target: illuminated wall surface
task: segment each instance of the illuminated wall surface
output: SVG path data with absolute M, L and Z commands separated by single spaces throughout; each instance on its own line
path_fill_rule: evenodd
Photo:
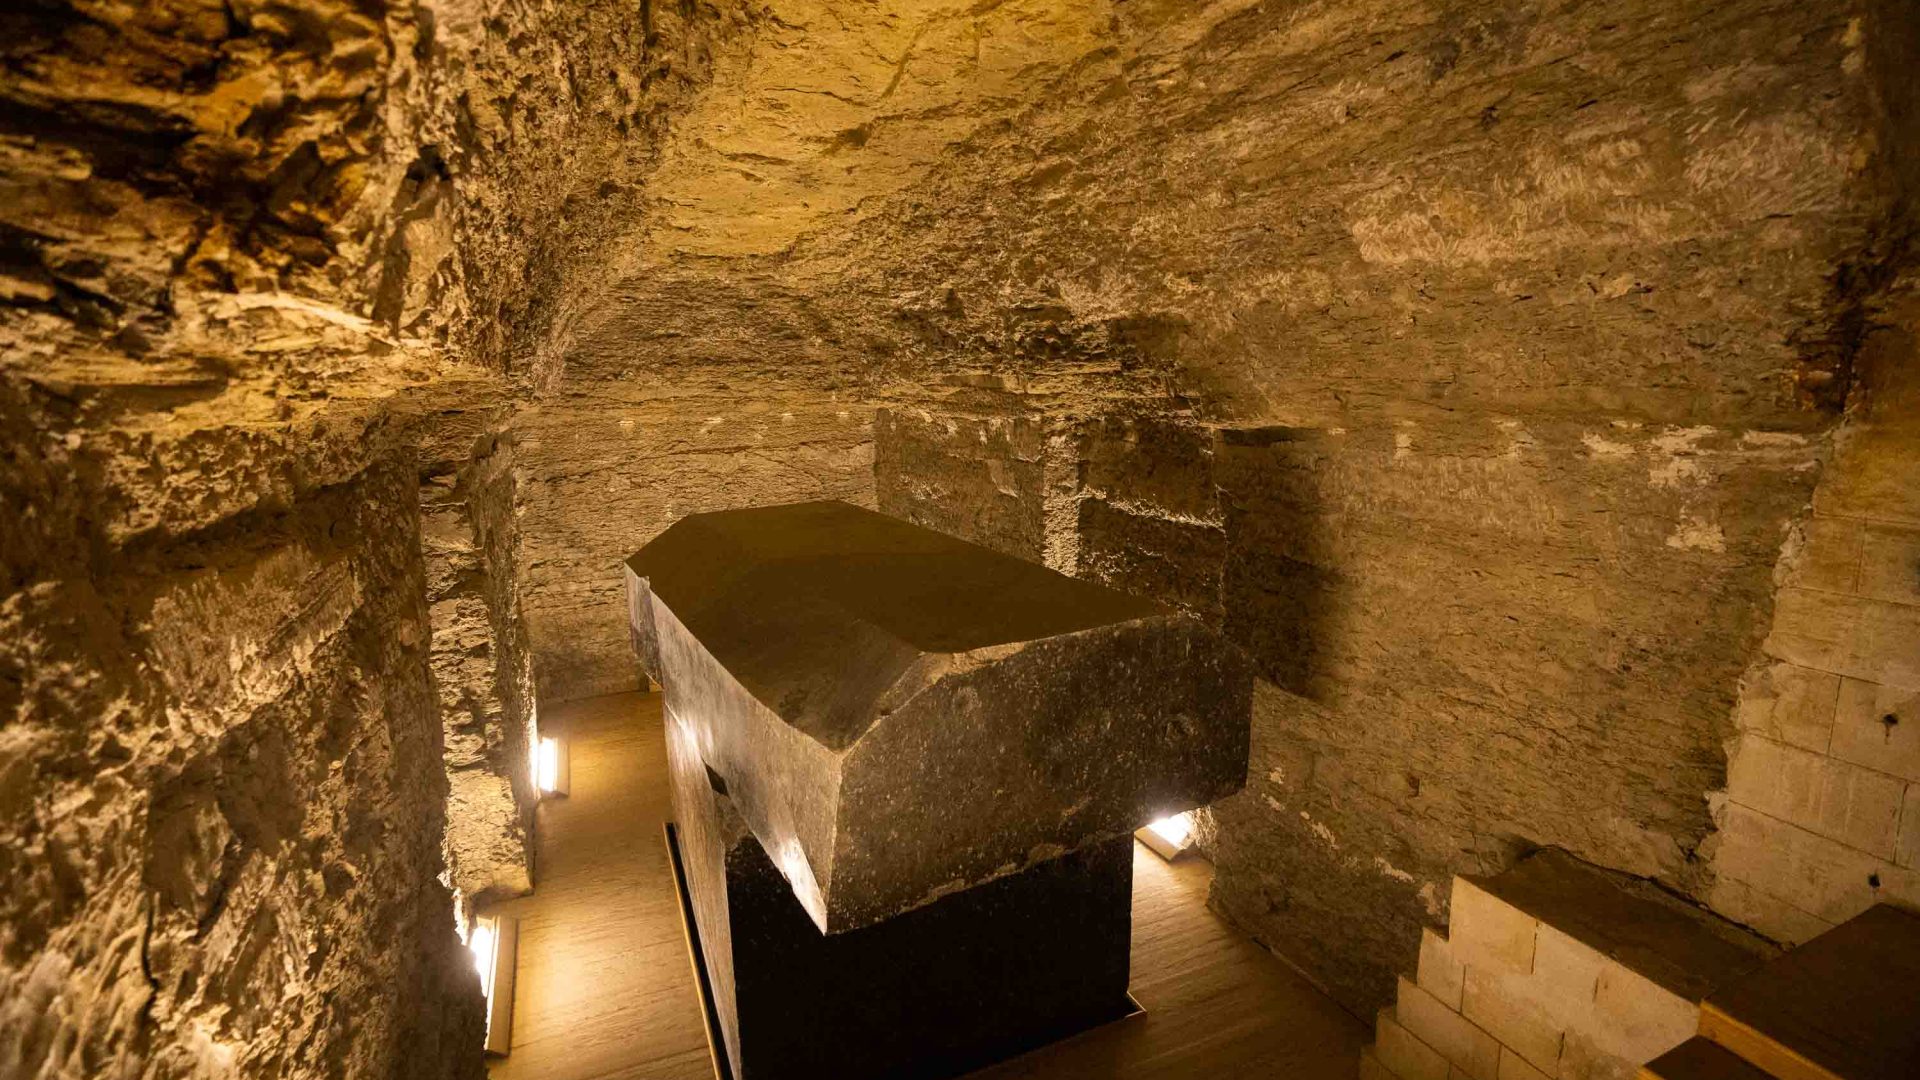
M 1454 874 L 1501 872 L 1538 845 L 1648 879 L 1775 940 L 1799 941 L 1875 902 L 1920 898 L 1917 447 L 1912 248 L 1914 18 L 1892 0 L 1832 4 L 1333 0 L 1307 6 L 1068 2 L 703 5 L 286 0 L 269 5 L 61 2 L 0 13 L 0 567 L 0 1075 L 479 1076 L 487 1017 L 452 898 L 481 909 L 532 887 L 540 705 L 637 687 L 619 562 L 690 512 L 817 498 L 863 505 L 1187 611 L 1240 646 L 1257 669 L 1248 787 L 1193 819 L 1220 912 L 1364 1016 L 1394 997 L 1427 929 L 1448 924 Z

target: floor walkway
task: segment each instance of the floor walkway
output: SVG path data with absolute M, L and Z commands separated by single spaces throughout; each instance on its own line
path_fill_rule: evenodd
M 669 811 L 658 695 L 626 694 L 575 702 L 542 715 L 543 729 L 565 733 L 571 742 L 571 796 L 541 806 L 535 894 L 500 907 L 521 920 L 511 1056 L 493 1061 L 490 1080 L 712 1080 L 713 1075 L 661 830 Z M 1205 906 L 1209 867 L 1196 859 L 1170 865 L 1136 846 L 1132 990 L 1147 1012 L 974 1074 L 973 1080 L 1028 1078 L 1352 1079 L 1365 1028 L 1256 945 L 1230 929 Z

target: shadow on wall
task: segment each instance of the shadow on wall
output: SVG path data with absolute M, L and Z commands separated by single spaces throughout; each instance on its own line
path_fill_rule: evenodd
M 1182 420 L 1026 420 L 1072 460 L 1047 466 L 1054 479 L 1018 492 L 1027 514 L 1045 522 L 1047 549 L 1074 552 L 1055 566 L 1179 606 L 1223 628 L 1259 665 L 1248 789 L 1215 807 L 1216 906 L 1362 1016 L 1390 995 L 1396 971 L 1410 969 L 1422 925 L 1444 925 L 1451 874 L 1497 872 L 1536 842 L 1686 888 L 1692 851 L 1711 828 L 1705 796 L 1724 782 L 1721 740 L 1734 686 L 1766 612 L 1781 525 L 1805 499 L 1815 447 L 1802 437 L 1744 439 L 1741 432 L 1610 426 L 1606 419 L 1518 421 L 1479 413 L 1410 419 L 1354 414 L 1346 426 L 1218 428 Z M 979 439 L 979 418 L 878 424 L 877 462 L 916 464 L 917 475 L 878 479 L 882 510 L 963 533 L 970 520 L 939 504 L 992 486 L 991 440 Z
M 749 506 L 834 498 L 869 507 L 873 505 L 871 410 L 824 398 L 794 395 L 783 398 L 654 402 L 620 405 L 589 398 L 551 402 L 527 417 L 518 464 L 522 603 L 532 643 L 538 698 L 544 708 L 569 700 L 636 689 L 637 677 L 627 627 L 621 563 L 667 527 L 688 514 Z
M 1344 611 L 1338 599 L 1343 583 L 1328 534 L 1333 523 L 1321 508 L 1321 463 L 1327 452 L 1325 433 L 1303 428 L 1270 427 L 1221 431 L 1216 456 L 1217 483 L 1226 496 L 1222 501 L 1223 528 L 1228 538 L 1219 582 L 1224 631 L 1254 657 L 1262 674 L 1280 689 L 1310 700 L 1323 700 L 1337 691 L 1337 685 L 1327 676 L 1324 643 L 1338 633 L 1333 623 Z

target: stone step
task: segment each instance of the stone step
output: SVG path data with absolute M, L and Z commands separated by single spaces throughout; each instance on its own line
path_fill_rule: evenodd
M 1379 1010 L 1376 1021 L 1376 1039 L 1373 1050 L 1380 1064 L 1398 1080 L 1448 1080 L 1449 1063 L 1443 1055 L 1407 1030 L 1399 1021 L 1393 1006 Z
M 1424 931 L 1415 978 L 1400 980 L 1395 1007 L 1381 1014 L 1375 1053 L 1382 1066 L 1403 1080 L 1432 1076 L 1450 1080 L 1581 1080 L 1630 1076 L 1641 1064 L 1684 1042 L 1699 1030 L 1699 1001 L 1712 986 L 1758 967 L 1778 951 L 1719 918 L 1674 899 L 1645 881 L 1600 870 L 1556 850 L 1538 852 L 1498 876 L 1454 879 L 1451 933 Z
M 1646 880 L 1597 868 L 1554 848 L 1533 854 L 1497 876 L 1455 878 L 1449 936 L 1456 956 L 1470 965 L 1477 957 L 1504 968 L 1525 970 L 1542 924 L 1682 999 L 1698 1003 L 1716 986 L 1727 985 L 1779 954 L 1779 949 L 1712 913 L 1679 900 Z
M 1496 1038 L 1467 1019 L 1411 980 L 1401 976 L 1394 1012 L 1396 1020 L 1413 1036 L 1436 1051 L 1469 1080 L 1497 1080 L 1502 1046 Z
M 1402 1080 L 1380 1061 L 1371 1044 L 1362 1048 L 1358 1075 L 1360 1080 Z
M 1769 1080 L 1769 1075 L 1722 1046 L 1702 1036 L 1696 1036 L 1650 1062 L 1639 1071 L 1636 1080 Z
M 1685 1041 L 1698 1031 L 1699 1003 L 1712 988 L 1753 970 L 1778 952 L 1762 940 L 1705 911 L 1678 900 L 1644 880 L 1599 869 L 1562 852 L 1549 850 L 1534 854 L 1498 876 L 1455 878 L 1448 952 L 1462 970 L 1461 1016 L 1487 1031 L 1540 1073 L 1565 1078 L 1620 1076 Z
M 1920 914 L 1880 904 L 1709 995 L 1701 1010 L 1700 1032 L 1779 1080 L 1889 1080 L 1920 1075 L 1920 956 Z

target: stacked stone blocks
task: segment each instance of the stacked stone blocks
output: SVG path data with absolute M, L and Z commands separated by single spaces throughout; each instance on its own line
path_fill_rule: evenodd
M 1395 1004 L 1378 1012 L 1375 1044 L 1362 1052 L 1361 1080 L 1629 1080 L 1641 1065 L 1687 1040 L 1698 1029 L 1700 1002 L 1711 982 L 1673 969 L 1672 958 L 1636 947 L 1601 949 L 1507 900 L 1489 881 L 1455 877 L 1452 888 L 1450 933 L 1424 929 L 1415 978 L 1400 977 Z M 1714 974 L 1740 969 L 1746 954 L 1757 964 L 1766 954 L 1758 942 L 1740 943 L 1725 932 L 1708 952 L 1717 953 Z M 1608 879 L 1589 869 L 1588 887 Z
M 1920 383 L 1905 372 L 1912 364 L 1888 338 L 1893 353 L 1864 356 L 1855 408 L 1814 493 L 1811 515 L 1798 526 L 1783 551 L 1777 575 L 1781 583 L 1762 657 L 1742 683 L 1725 793 L 1714 805 L 1719 835 L 1710 851 L 1714 876 L 1705 898 L 1716 910 L 1779 941 L 1800 944 L 1880 903 L 1920 905 L 1920 489 L 1907 462 L 1920 447 Z

